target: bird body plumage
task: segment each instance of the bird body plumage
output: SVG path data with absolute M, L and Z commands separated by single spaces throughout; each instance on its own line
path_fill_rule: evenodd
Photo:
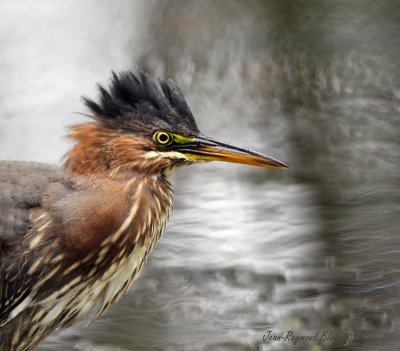
M 143 262 L 162 232 L 172 204 L 172 189 L 166 177 L 143 177 L 121 180 L 89 179 L 83 175 L 67 178 L 54 168 L 45 165 L 16 162 L 1 162 L 0 167 L 0 196 L 7 199 L 8 222 L 4 222 L 4 212 L 0 236 L 1 249 L 0 254 L 0 350 L 24 350 L 31 349 L 56 327 L 65 327 L 82 318 L 95 306 L 94 318 L 100 315 L 127 290 L 142 268 Z M 26 221 L 22 233 L 9 227 L 21 228 L 21 211 Z M 29 173 L 30 177 L 20 174 L 19 170 Z M 54 289 L 55 285 L 63 289 Z M 6 177 L 7 173 L 13 176 Z

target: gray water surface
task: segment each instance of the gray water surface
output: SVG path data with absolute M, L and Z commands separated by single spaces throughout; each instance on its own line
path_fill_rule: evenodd
M 213 163 L 184 169 L 173 176 L 175 192 L 174 211 L 165 233 L 146 264 L 140 278 L 126 295 L 104 316 L 85 328 L 84 322 L 54 333 L 39 350 L 91 350 L 95 351 L 142 350 L 262 351 L 269 350 L 398 350 L 400 345 L 400 238 L 400 161 L 400 91 L 399 68 L 400 46 L 400 4 L 395 1 L 199 1 L 78 1 L 44 0 L 32 2 L 19 0 L 0 3 L 0 80 L 0 158 L 58 163 L 70 145 L 63 137 L 67 125 L 85 121 L 84 117 L 73 112 L 86 112 L 79 100 L 81 95 L 95 96 L 95 82 L 106 82 L 111 70 L 140 68 L 160 77 L 172 77 L 180 84 L 204 134 L 266 153 L 290 164 L 290 170 L 265 170 L 238 165 Z M 262 341 L 269 330 L 273 334 L 320 335 L 316 342 Z M 320 336 L 326 329 L 334 336 L 329 340 L 321 343 Z

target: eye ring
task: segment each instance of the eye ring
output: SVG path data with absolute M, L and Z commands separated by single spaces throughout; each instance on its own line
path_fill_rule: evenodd
M 164 131 L 157 131 L 153 136 L 153 140 L 158 144 L 164 146 L 169 145 L 172 141 L 173 138 L 172 138 L 171 134 L 168 133 Z

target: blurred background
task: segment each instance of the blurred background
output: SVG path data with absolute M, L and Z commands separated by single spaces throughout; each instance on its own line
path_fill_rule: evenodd
M 83 323 L 55 333 L 41 346 L 40 350 L 146 351 L 357 350 L 398 350 L 400 346 L 400 156 L 400 2 L 384 1 L 197 0 L 85 0 L 6 1 L 0 0 L 0 159 L 40 161 L 58 164 L 70 145 L 65 138 L 66 126 L 86 121 L 78 112 L 86 112 L 80 100 L 81 95 L 96 96 L 96 82 L 107 83 L 111 70 L 140 68 L 156 76 L 175 79 L 181 87 L 204 134 L 269 154 L 289 164 L 290 170 L 268 170 L 229 164 L 208 164 L 179 171 L 173 178 L 176 193 L 174 211 L 166 231 L 144 268 L 142 275 L 126 296 L 103 317 L 86 328 Z M 264 342 L 263 337 L 270 329 L 274 335 L 285 335 L 290 329 L 297 335 L 309 335 L 328 330 L 335 336 L 329 342 Z

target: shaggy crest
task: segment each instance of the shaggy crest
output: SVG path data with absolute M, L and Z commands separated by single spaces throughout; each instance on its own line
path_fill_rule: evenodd
M 179 88 L 173 80 L 159 80 L 158 84 L 146 74 L 140 71 L 136 75 L 130 71 L 125 71 L 118 73 L 113 72 L 107 89 L 98 84 L 99 94 L 98 102 L 83 96 L 83 101 L 93 114 L 95 119 L 103 125 L 109 128 L 131 130 L 136 132 L 145 134 L 150 133 L 157 129 L 163 128 L 172 131 L 184 134 L 195 135 L 199 134 L 199 130 L 183 94 Z

